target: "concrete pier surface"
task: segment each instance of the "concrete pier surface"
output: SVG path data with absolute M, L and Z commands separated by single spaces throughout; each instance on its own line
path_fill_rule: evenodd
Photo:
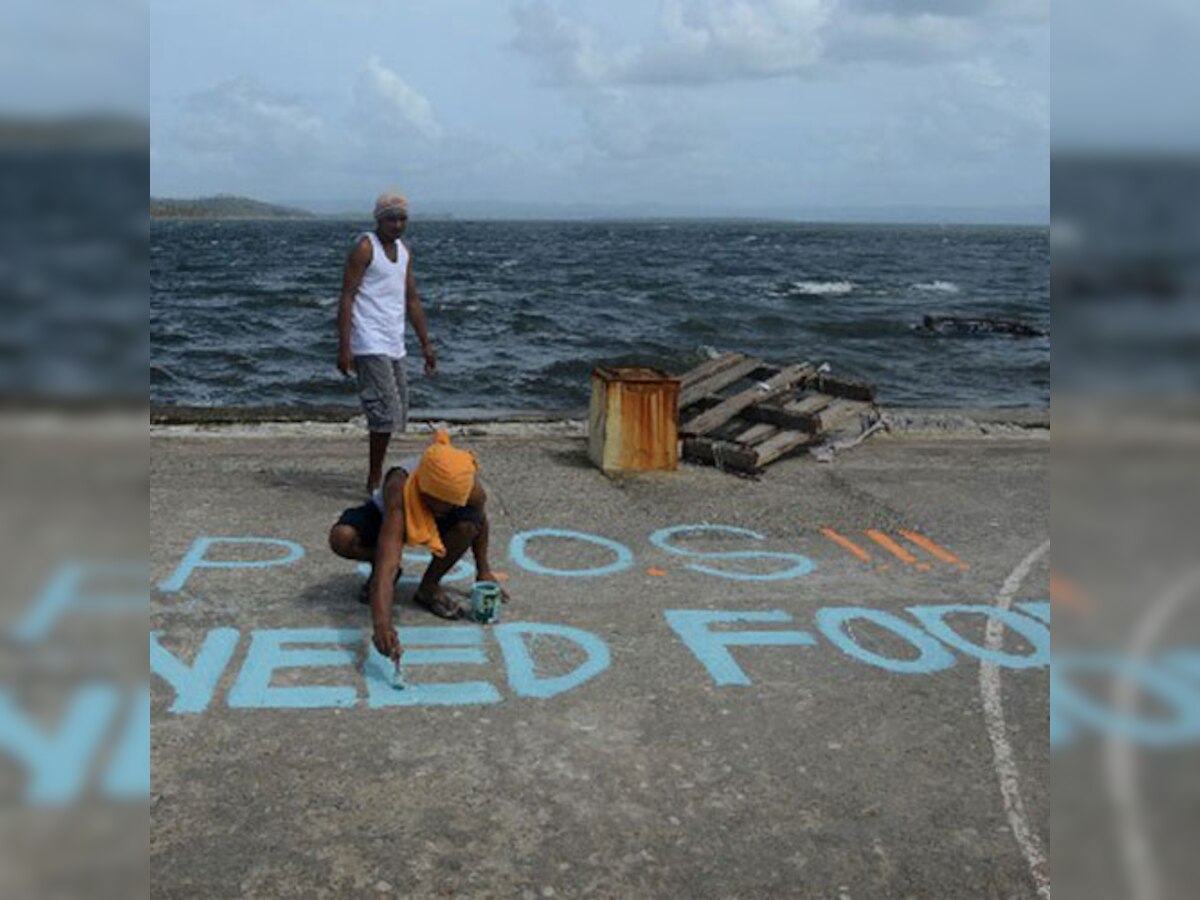
M 514 429 L 460 426 L 454 442 L 476 452 L 490 496 L 491 556 L 513 598 L 496 626 L 438 620 L 410 601 L 419 559 L 408 561 L 396 617 L 406 649 L 407 689 L 397 690 L 367 646 L 369 615 L 355 599 L 363 575 L 327 551 L 327 530 L 344 507 L 361 502 L 366 436 L 341 427 L 156 428 L 151 440 L 152 682 L 151 893 L 160 898 L 210 897 L 1033 898 L 1047 885 L 1050 801 L 1048 731 L 1049 431 L 1026 423 L 977 431 L 914 427 L 879 436 L 825 464 L 806 456 L 781 461 L 754 482 L 703 467 L 609 479 L 587 463 L 584 439 L 569 427 L 530 424 Z M 392 458 L 421 450 L 429 436 L 397 437 Z

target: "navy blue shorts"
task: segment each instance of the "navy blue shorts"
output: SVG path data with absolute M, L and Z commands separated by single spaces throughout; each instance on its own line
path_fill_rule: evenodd
M 363 505 L 349 508 L 343 511 L 336 524 L 350 526 L 358 533 L 360 542 L 367 547 L 373 547 L 377 544 L 383 521 L 383 514 L 373 502 L 368 502 Z M 463 522 L 479 524 L 481 520 L 481 514 L 477 508 L 468 506 L 451 507 L 445 515 L 436 517 L 435 520 L 439 533 L 444 539 L 449 530 Z

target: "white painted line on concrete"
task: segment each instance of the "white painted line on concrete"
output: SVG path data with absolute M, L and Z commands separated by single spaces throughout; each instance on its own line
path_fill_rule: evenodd
M 1138 773 L 1133 742 L 1114 733 L 1109 736 L 1104 749 L 1104 763 L 1115 815 L 1115 826 L 1133 900 L 1158 900 L 1161 892 L 1143 809 L 1138 790 Z M 1137 625 L 1125 655 L 1135 665 L 1146 659 L 1171 620 L 1185 601 L 1200 592 L 1200 570 L 1194 570 L 1166 591 L 1151 607 Z M 1133 678 L 1117 678 L 1112 693 L 1114 710 L 1121 716 L 1135 712 L 1137 692 Z
M 1022 798 L 1019 771 L 1008 735 L 1003 706 L 1000 667 L 993 662 L 981 661 L 980 687 L 986 725 L 993 752 L 1004 806 L 1011 830 L 1029 867 L 1039 896 L 1045 900 L 1051 900 L 1051 886 L 1049 864 L 1043 843 L 1031 824 Z M 995 600 L 995 607 L 1009 611 L 1014 596 L 1034 566 L 1049 550 L 1051 543 L 1047 540 L 1023 559 L 1004 581 Z M 1002 648 L 1004 625 L 998 617 L 989 617 L 985 633 L 985 647 L 994 652 Z

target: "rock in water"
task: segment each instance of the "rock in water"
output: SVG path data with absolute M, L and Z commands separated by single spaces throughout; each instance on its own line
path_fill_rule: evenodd
M 1023 322 L 985 317 L 978 318 L 955 316 L 925 315 L 920 329 L 929 333 L 978 335 L 997 334 L 1019 337 L 1045 337 L 1047 333 Z

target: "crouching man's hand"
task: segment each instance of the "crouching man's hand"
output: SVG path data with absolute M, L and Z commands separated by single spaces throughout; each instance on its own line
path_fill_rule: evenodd
M 376 650 L 387 659 L 398 660 L 401 654 L 401 646 L 395 629 L 390 620 L 386 621 L 377 621 L 374 626 L 373 643 Z
M 496 584 L 500 587 L 500 596 L 503 603 L 507 603 L 512 599 L 500 580 L 489 568 L 478 573 L 475 580 L 478 582 L 492 582 Z

